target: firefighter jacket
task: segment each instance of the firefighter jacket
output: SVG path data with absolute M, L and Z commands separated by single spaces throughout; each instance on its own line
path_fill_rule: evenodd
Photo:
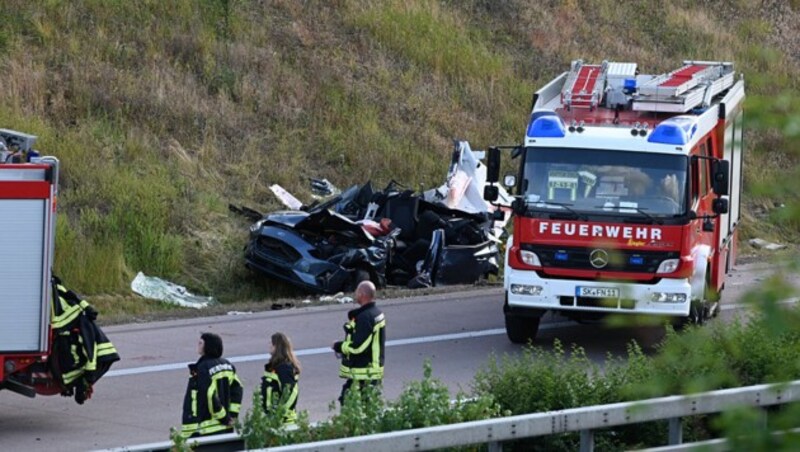
M 242 386 L 234 366 L 224 358 L 212 358 L 203 356 L 194 364 L 189 365 L 190 375 L 184 399 L 181 436 L 185 438 L 220 433 L 233 432 L 233 421 L 238 417 L 243 394 Z
M 291 424 L 296 422 L 297 417 L 296 410 L 296 406 L 299 393 L 298 381 L 299 377 L 295 367 L 290 363 L 281 363 L 273 370 L 267 364 L 261 382 L 261 393 L 264 411 L 269 414 L 281 410 L 284 412 L 283 419 L 284 424 Z
M 334 344 L 334 350 L 342 355 L 339 377 L 355 380 L 383 380 L 384 370 L 385 330 L 386 323 L 384 315 L 374 303 L 369 303 L 347 313 L 349 320 L 344 326 L 345 340 Z
M 77 294 L 63 286 L 58 278 L 54 276 L 52 282 L 51 328 L 53 335 L 52 352 L 48 360 L 48 365 L 52 374 L 61 387 L 63 396 L 75 394 L 76 401 L 81 404 L 91 396 L 92 385 L 109 370 L 112 363 L 118 361 L 120 358 L 114 346 L 95 322 L 97 314 L 90 304 Z

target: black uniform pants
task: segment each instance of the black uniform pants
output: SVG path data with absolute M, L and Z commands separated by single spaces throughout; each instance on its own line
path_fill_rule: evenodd
M 351 387 L 355 381 L 359 385 L 359 389 L 362 390 L 369 384 L 369 385 L 380 388 L 383 380 L 359 380 L 347 379 L 343 385 L 341 393 L 338 399 L 340 405 L 343 405 L 346 394 Z

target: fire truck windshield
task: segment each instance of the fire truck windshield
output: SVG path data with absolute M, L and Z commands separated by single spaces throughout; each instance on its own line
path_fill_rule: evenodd
M 523 177 L 524 198 L 529 209 L 568 214 L 626 215 L 652 218 L 672 218 L 686 213 L 688 160 L 686 156 L 609 150 L 550 148 L 526 148 Z

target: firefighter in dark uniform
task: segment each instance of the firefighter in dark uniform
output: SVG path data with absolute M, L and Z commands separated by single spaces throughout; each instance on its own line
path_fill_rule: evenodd
M 375 285 L 369 281 L 363 281 L 358 286 L 355 293 L 355 300 L 361 307 L 348 312 L 348 322 L 344 325 L 345 335 L 345 340 L 334 343 L 332 349 L 341 356 L 340 377 L 346 379 L 339 400 L 343 405 L 348 389 L 356 382 L 363 388 L 366 384 L 381 385 L 384 374 L 385 327 L 386 323 L 384 314 L 378 309 L 374 301 L 376 290 Z
M 222 357 L 223 345 L 221 338 L 214 333 L 203 333 L 198 344 L 198 352 L 201 356 L 197 362 L 189 365 L 190 375 L 184 400 L 181 436 L 185 438 L 199 436 L 233 432 L 233 425 L 238 416 L 243 394 L 241 383 L 232 364 Z
M 291 343 L 285 334 L 279 332 L 271 335 L 271 356 L 269 361 L 265 366 L 265 370 L 261 383 L 262 407 L 267 414 L 282 412 L 283 424 L 294 424 L 297 418 L 296 408 L 299 392 L 298 382 L 301 369 L 298 361 L 293 351 Z

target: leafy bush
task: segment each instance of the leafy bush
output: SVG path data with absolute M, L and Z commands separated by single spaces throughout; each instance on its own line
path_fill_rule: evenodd
M 314 425 L 308 424 L 308 412 L 300 412 L 296 427 L 286 427 L 281 424 L 282 414 L 266 415 L 260 408 L 260 394 L 254 394 L 253 408 L 247 412 L 241 431 L 248 448 L 263 447 L 348 437 L 491 418 L 504 414 L 491 396 L 469 398 L 460 393 L 452 404 L 447 386 L 432 376 L 431 362 L 425 361 L 423 380 L 408 383 L 396 401 L 387 402 L 383 399 L 380 386 L 367 384 L 363 387 L 355 383 L 348 392 L 339 412 L 326 421 Z M 336 402 L 331 402 L 330 411 L 336 411 Z
M 627 360 L 608 356 L 606 365 L 602 370 L 587 356 L 584 349 L 574 345 L 568 354 L 560 341 L 556 340 L 552 350 L 535 347 L 526 347 L 518 357 L 503 356 L 500 360 L 494 358 L 476 374 L 474 386 L 478 395 L 492 395 L 500 406 L 514 414 L 524 414 L 633 400 L 633 387 L 647 381 L 653 376 L 650 360 L 634 342 L 629 345 Z M 597 432 L 596 444 L 603 449 L 615 449 L 625 445 L 639 445 L 655 438 L 666 437 L 665 429 L 657 423 L 616 429 L 606 432 Z M 579 446 L 579 435 L 575 433 L 544 437 L 516 442 L 508 447 L 523 450 L 576 450 Z
M 800 307 L 788 309 L 777 304 L 786 294 L 774 280 L 763 290 L 750 296 L 759 303 L 752 318 L 728 323 L 713 322 L 703 327 L 690 328 L 679 335 L 670 329 L 653 357 L 646 356 L 635 343 L 629 345 L 627 359 L 609 356 L 602 370 L 587 357 L 584 350 L 574 346 L 568 354 L 557 339 L 550 351 L 537 347 L 526 347 L 519 356 L 494 358 L 475 376 L 476 394 L 492 395 L 502 408 L 516 414 L 532 413 L 735 387 L 800 379 L 800 361 L 796 358 L 800 345 Z M 662 445 L 666 443 L 667 423 L 663 421 L 597 431 L 595 440 L 598 448 L 612 450 Z M 729 434 L 741 434 L 741 427 L 754 413 L 739 416 L 731 414 L 684 418 L 684 441 L 697 441 Z M 579 434 L 563 434 L 517 442 L 509 447 L 521 449 L 574 450 L 579 446 Z M 776 428 L 797 428 L 796 418 L 789 420 L 799 410 L 796 406 L 778 410 L 773 418 Z M 773 439 L 762 427 L 757 438 L 737 438 L 741 445 L 763 440 L 767 444 L 791 440 L 790 434 L 782 440 Z

